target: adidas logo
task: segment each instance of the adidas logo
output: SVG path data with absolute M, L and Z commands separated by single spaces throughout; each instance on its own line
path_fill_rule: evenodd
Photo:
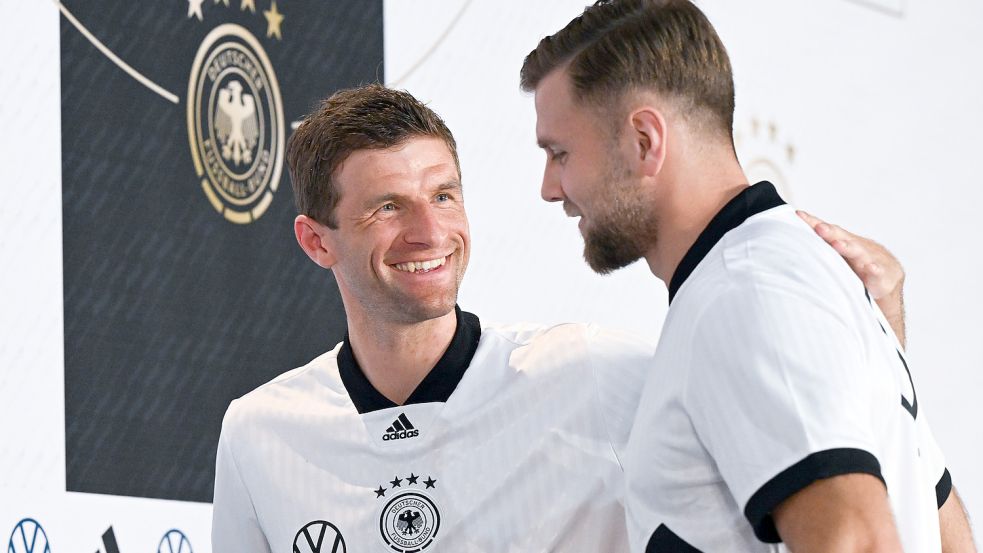
M 383 437 L 384 441 L 403 439 L 410 438 L 418 436 L 419 432 L 412 424 L 403 412 L 399 416 L 386 431 L 386 433 Z

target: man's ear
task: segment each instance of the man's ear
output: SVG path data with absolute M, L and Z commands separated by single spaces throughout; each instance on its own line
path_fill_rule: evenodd
M 297 242 L 310 259 L 323 268 L 330 270 L 337 260 L 335 252 L 328 236 L 329 229 L 324 225 L 305 215 L 298 215 L 294 221 L 294 229 Z
M 643 176 L 655 176 L 661 171 L 666 157 L 668 134 L 666 119 L 662 112 L 650 106 L 645 106 L 637 109 L 630 114 L 630 123 L 636 160 L 640 164 Z

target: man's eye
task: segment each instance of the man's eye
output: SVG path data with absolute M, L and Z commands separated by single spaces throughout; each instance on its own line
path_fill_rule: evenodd
M 436 195 L 436 200 L 441 202 L 448 201 L 451 199 L 450 195 L 447 193 L 440 193 Z
M 393 203 L 387 203 L 380 207 L 380 211 L 385 212 L 391 212 L 396 210 L 397 206 Z
M 563 162 L 565 160 L 567 153 L 564 151 L 552 150 L 548 150 L 548 156 L 551 161 Z

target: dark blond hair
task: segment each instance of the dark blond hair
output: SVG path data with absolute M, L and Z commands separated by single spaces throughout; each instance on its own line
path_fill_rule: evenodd
M 724 46 L 706 16 L 689 0 L 601 0 L 583 12 L 560 31 L 543 39 L 525 59 L 520 75 L 522 90 L 533 92 L 543 78 L 557 68 L 566 66 L 576 98 L 600 107 L 619 107 L 628 92 L 635 90 L 653 90 L 674 102 L 684 116 L 705 121 L 711 130 L 724 134 L 730 140 L 733 126 L 734 90 L 731 65 Z
M 322 102 L 318 109 L 306 118 L 290 137 L 286 151 L 286 159 L 293 186 L 295 201 L 298 212 L 332 228 L 337 228 L 334 210 L 341 198 L 335 182 L 335 172 L 352 153 L 359 150 L 393 148 L 414 137 L 434 137 L 444 141 L 452 154 L 459 173 L 460 167 L 454 137 L 438 115 L 407 92 L 390 89 L 377 84 L 338 91 Z

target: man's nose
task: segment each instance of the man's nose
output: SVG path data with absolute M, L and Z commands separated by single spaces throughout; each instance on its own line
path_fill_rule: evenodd
M 444 221 L 432 206 L 427 206 L 416 209 L 408 222 L 404 236 L 404 240 L 408 243 L 430 246 L 438 245 L 444 242 L 448 234 L 447 227 Z
M 564 197 L 560 180 L 557 174 L 557 171 L 553 169 L 549 163 L 547 163 L 543 176 L 541 188 L 541 195 L 542 199 L 548 202 L 553 202 L 562 201 Z

